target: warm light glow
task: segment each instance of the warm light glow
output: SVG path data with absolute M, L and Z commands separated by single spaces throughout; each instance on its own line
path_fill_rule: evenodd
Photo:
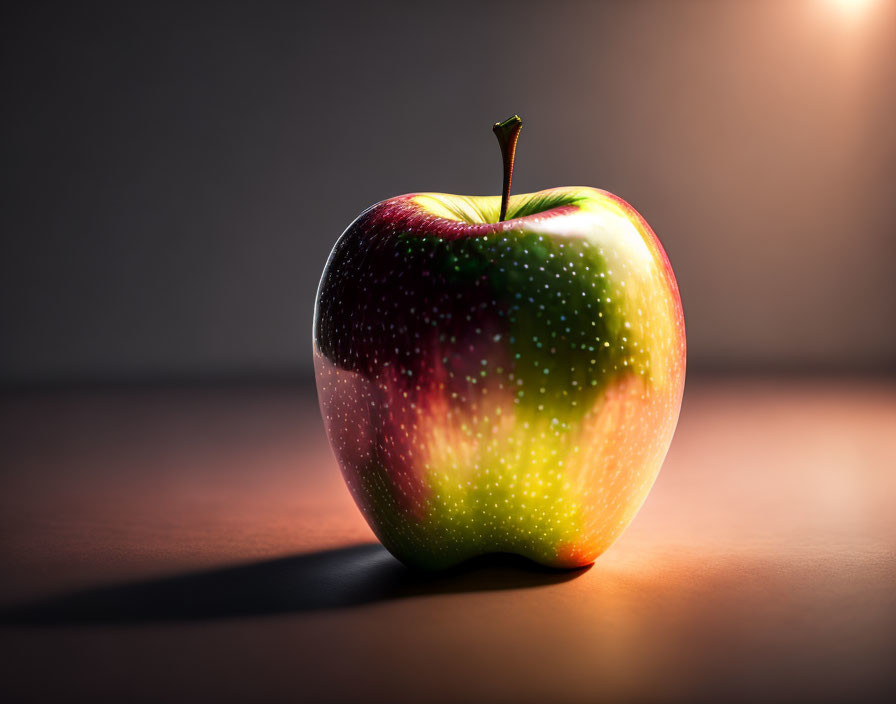
M 826 0 L 844 9 L 851 12 L 857 12 L 862 10 L 873 4 L 876 0 Z

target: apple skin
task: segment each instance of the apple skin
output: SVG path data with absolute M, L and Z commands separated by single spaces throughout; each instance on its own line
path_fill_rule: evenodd
M 500 198 L 423 193 L 403 195 L 374 205 L 359 216 L 338 240 L 326 264 L 316 300 L 313 336 L 317 389 L 328 436 L 354 500 L 383 546 L 408 565 L 432 569 L 446 568 L 482 553 L 513 552 L 549 567 L 574 568 L 590 564 L 622 533 L 644 501 L 661 467 L 678 419 L 685 375 L 685 328 L 677 284 L 662 246 L 644 219 L 622 199 L 597 189 L 573 186 L 511 197 L 506 221 L 497 222 Z

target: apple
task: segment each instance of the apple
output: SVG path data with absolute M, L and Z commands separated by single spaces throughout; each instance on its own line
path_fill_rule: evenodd
M 685 375 L 685 328 L 677 284 L 665 252 L 647 222 L 625 201 L 601 189 L 570 186 L 510 197 L 513 161 L 521 120 L 516 116 L 494 126 L 504 155 L 504 194 L 476 197 L 420 192 L 391 198 L 366 209 L 337 240 L 323 272 L 316 301 L 313 334 L 315 369 L 319 400 L 328 436 L 353 499 L 384 546 L 407 565 L 443 569 L 485 552 L 516 553 L 549 567 L 574 568 L 590 564 L 624 531 L 644 501 L 664 460 L 678 419 Z

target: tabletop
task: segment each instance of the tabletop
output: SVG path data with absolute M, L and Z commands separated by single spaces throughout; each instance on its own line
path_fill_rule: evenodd
M 8 392 L 0 401 L 0 694 L 2 701 L 344 701 L 527 702 L 646 701 L 861 701 L 896 696 L 896 382 L 892 379 L 708 379 L 689 381 L 677 433 L 656 485 L 630 528 L 590 569 L 555 572 L 507 557 L 484 558 L 442 575 L 409 572 L 378 545 L 350 498 L 326 441 L 312 388 L 292 385 Z

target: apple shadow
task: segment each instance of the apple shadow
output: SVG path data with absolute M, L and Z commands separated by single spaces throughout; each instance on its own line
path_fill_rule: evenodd
M 573 570 L 556 570 L 543 567 L 521 557 L 501 554 L 481 556 L 447 571 L 436 573 L 414 571 L 404 566 L 378 544 L 362 544 L 247 564 L 128 583 L 97 587 L 0 608 L 0 625 L 43 626 L 124 624 L 206 620 L 296 613 L 354 607 L 385 601 L 431 595 L 538 587 L 567 581 L 584 573 L 589 567 Z

